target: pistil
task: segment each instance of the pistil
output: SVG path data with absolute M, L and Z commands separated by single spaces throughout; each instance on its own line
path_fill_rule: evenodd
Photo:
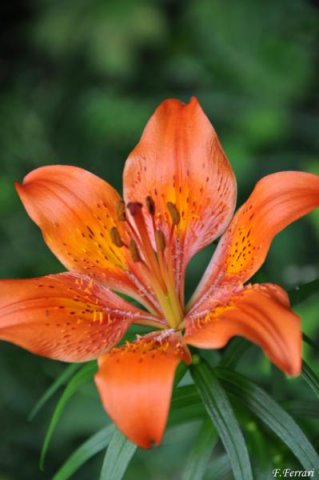
M 126 222 L 131 238 L 129 245 L 124 244 L 116 228 L 113 228 L 110 232 L 112 241 L 116 246 L 128 248 L 133 261 L 140 263 L 145 276 L 152 287 L 160 305 L 163 313 L 169 325 L 174 328 L 180 324 L 183 319 L 183 309 L 176 291 L 172 260 L 171 256 L 172 230 L 179 224 L 180 218 L 179 212 L 174 204 L 170 202 L 166 205 L 172 220 L 172 225 L 168 240 L 168 242 L 162 230 L 156 228 L 155 221 L 155 203 L 151 196 L 147 196 L 145 200 L 145 204 L 147 212 L 151 217 L 153 233 L 156 247 L 156 251 L 154 251 L 147 227 L 143 211 L 143 204 L 139 202 L 129 202 L 126 207 L 134 223 L 132 223 L 126 212 L 124 202 L 119 202 L 117 212 L 119 220 Z

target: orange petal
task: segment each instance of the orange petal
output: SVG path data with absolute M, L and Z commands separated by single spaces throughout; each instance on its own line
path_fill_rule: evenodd
M 22 280 L 0 280 L 0 339 L 16 344 L 34 353 L 51 358 L 69 362 L 86 361 L 96 357 L 112 348 L 122 337 L 132 322 L 143 317 L 144 313 L 126 302 L 115 294 L 86 277 L 72 274 L 57 274 L 38 278 Z
M 242 336 L 259 345 L 274 364 L 289 375 L 299 375 L 301 368 L 301 351 L 302 341 L 300 323 L 300 319 L 290 308 L 288 296 L 284 290 L 277 285 L 267 284 L 245 286 L 239 293 L 234 293 L 228 302 L 217 307 L 213 310 L 195 317 L 195 313 L 186 320 L 186 334 L 184 338 L 185 342 L 191 345 L 202 348 L 223 348 L 232 336 Z
M 139 339 L 134 343 L 128 343 L 122 348 L 113 349 L 110 353 L 103 355 L 99 360 L 100 369 L 95 378 L 96 383 L 105 409 L 121 431 L 132 441 L 141 447 L 148 448 L 161 442 L 167 420 L 175 370 L 181 360 L 189 364 L 191 360 L 189 352 L 182 342 L 182 338 L 170 331 L 166 331 L 160 334 L 153 334 Z
M 279 172 L 265 177 L 257 183 L 254 190 L 249 198 L 238 211 L 221 240 L 191 303 L 195 309 L 198 301 L 204 302 L 206 298 L 213 297 L 217 286 L 236 283 L 241 284 L 247 281 L 262 265 L 266 257 L 274 236 L 291 223 L 319 206 L 319 176 L 302 172 Z
M 164 101 L 157 109 L 149 121 L 139 143 L 129 156 L 124 171 L 124 194 L 126 201 L 144 203 L 147 196 L 151 196 L 155 203 L 156 226 L 168 237 L 171 223 L 167 202 L 175 204 L 180 215 L 180 222 L 175 228 L 175 234 L 172 257 L 176 258 L 175 265 L 176 279 L 180 288 L 185 267 L 190 257 L 221 234 L 229 223 L 235 207 L 236 195 L 236 185 L 233 172 L 222 149 L 215 131 L 196 99 L 192 98 L 188 105 L 173 99 Z M 151 218 L 147 218 L 151 230 Z
M 120 200 L 118 193 L 107 183 L 98 177 L 78 167 L 66 166 L 47 166 L 36 169 L 26 176 L 22 185 L 17 184 L 17 190 L 28 213 L 33 220 L 41 229 L 46 243 L 68 270 L 87 274 L 101 281 L 109 287 L 128 294 L 142 301 L 144 295 L 149 296 L 148 289 L 144 287 L 142 280 L 137 280 L 129 270 L 128 261 L 129 254 L 127 249 L 118 247 L 112 242 L 110 233 L 112 228 L 116 227 L 123 240 L 128 241 L 124 223 L 117 220 L 116 210 Z

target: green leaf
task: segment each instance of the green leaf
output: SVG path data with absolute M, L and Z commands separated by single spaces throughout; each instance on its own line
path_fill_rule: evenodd
M 32 420 L 36 415 L 39 411 L 61 386 L 67 382 L 67 381 L 76 371 L 79 368 L 80 364 L 72 364 L 63 370 L 63 371 L 51 385 L 41 397 L 33 408 L 28 417 L 28 420 Z
M 131 460 L 137 448 L 137 446 L 131 442 L 119 431 L 115 430 L 108 448 L 106 454 L 103 464 L 100 476 L 100 480 L 120 480 L 122 479 Z
M 181 362 L 178 366 L 176 370 L 174 381 L 174 388 L 178 386 L 178 385 L 183 378 L 187 371 L 187 367 L 185 363 L 183 362 Z
M 202 480 L 208 464 L 210 457 L 218 438 L 215 430 L 212 425 L 210 421 L 204 421 L 198 435 L 194 442 L 194 446 L 190 453 L 182 476 L 182 480 Z
M 293 416 L 297 416 L 307 418 L 313 418 L 318 419 L 319 405 L 319 400 L 308 400 L 302 399 L 304 400 L 295 400 L 285 401 L 284 404 L 285 409 L 290 412 Z
M 173 394 L 171 405 L 170 414 L 168 422 L 169 427 L 189 422 L 207 417 L 207 414 L 197 390 L 193 385 L 187 385 L 189 386 L 178 387 Z
M 226 394 L 219 381 L 205 362 L 191 366 L 191 373 L 206 409 L 218 432 L 230 459 L 235 480 L 252 480 L 252 472 L 249 458 L 245 440 L 236 419 Z
M 318 377 L 308 364 L 304 361 L 303 360 L 302 373 L 302 377 L 308 384 L 314 392 L 315 393 L 318 398 L 319 396 L 319 379 Z
M 319 468 L 319 457 L 315 450 L 303 432 L 292 417 L 275 401 L 263 390 L 252 382 L 241 375 L 235 372 L 224 369 L 216 368 L 215 373 L 225 386 L 229 392 L 233 393 L 236 399 L 241 401 L 258 417 L 282 440 L 298 459 L 305 469 Z
M 300 285 L 302 286 L 297 286 L 293 289 L 289 290 L 288 293 L 290 300 L 291 304 L 294 305 L 302 302 L 306 300 L 314 294 L 319 294 L 319 279 L 310 282 L 306 284 Z
M 318 351 L 319 349 L 319 345 L 315 342 L 307 335 L 304 332 L 303 335 L 303 341 L 307 343 L 309 345 L 316 351 Z
M 53 477 L 53 480 L 66 480 L 70 478 L 79 468 L 91 458 L 98 453 L 107 447 L 114 431 L 114 425 L 109 425 L 93 435 L 87 440 L 77 449 L 73 453 L 66 461 L 64 464 Z
M 210 464 L 207 473 L 207 475 L 205 475 L 205 479 L 209 480 L 213 479 L 224 480 L 226 479 L 229 480 L 229 475 L 231 472 L 231 467 L 229 459 L 227 454 L 224 454 Z
M 41 453 L 40 460 L 40 468 L 43 469 L 45 457 L 47 452 L 50 441 L 55 430 L 60 417 L 67 403 L 81 385 L 87 382 L 91 379 L 97 368 L 95 362 L 94 363 L 90 363 L 84 366 L 81 370 L 77 372 L 67 385 L 58 402 L 56 406 L 52 416 L 50 422 L 44 441 Z
M 254 345 L 243 338 L 235 338 L 229 345 L 226 349 L 219 364 L 221 367 L 230 368 L 235 367 L 239 361 L 242 356 Z

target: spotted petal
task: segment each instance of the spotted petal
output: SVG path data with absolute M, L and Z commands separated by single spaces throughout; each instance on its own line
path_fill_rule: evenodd
M 109 350 L 118 343 L 132 322 L 140 320 L 146 314 L 129 304 L 106 288 L 96 284 L 93 280 L 83 276 L 71 274 L 58 274 L 38 278 L 21 280 L 0 280 L 0 339 L 16 344 L 34 353 L 51 358 L 69 362 L 86 361 L 92 359 Z
M 280 172 L 266 176 L 260 180 L 249 198 L 238 211 L 220 241 L 215 253 L 191 302 L 192 309 L 205 308 L 203 305 L 213 299 L 221 284 L 225 288 L 229 285 L 241 284 L 247 281 L 262 265 L 266 257 L 274 236 L 288 225 L 319 206 L 319 176 L 302 172 Z
M 268 284 L 257 284 L 248 286 L 231 296 L 229 300 L 210 311 L 190 315 L 186 321 L 186 328 L 185 343 L 201 348 L 223 348 L 233 336 L 243 336 L 260 346 L 273 363 L 289 375 L 299 375 L 301 368 L 301 347 L 302 341 L 299 317 L 290 309 L 288 296 L 285 291 L 276 285 Z
M 151 196 L 155 203 L 156 211 L 156 226 L 169 237 L 171 220 L 167 206 L 167 201 L 175 204 L 180 215 L 180 222 L 175 228 L 172 247 L 177 286 L 182 291 L 182 279 L 188 260 L 199 250 L 211 242 L 223 232 L 230 220 L 235 206 L 236 196 L 236 185 L 233 172 L 222 149 L 215 131 L 195 98 L 186 105 L 176 100 L 165 100 L 157 109 L 147 125 L 140 141 L 127 160 L 124 173 L 124 195 L 127 202 L 143 202 L 147 196 Z M 151 231 L 151 221 L 149 217 L 149 227 Z
M 170 331 L 159 334 L 152 334 L 142 338 L 133 343 L 128 343 L 123 347 L 115 349 L 99 358 L 99 371 L 95 378 L 98 389 L 105 409 L 121 431 L 132 441 L 141 447 L 148 448 L 155 444 L 160 444 L 167 420 L 175 370 L 180 360 L 190 363 L 190 356 L 180 337 Z
M 30 216 L 41 229 L 46 243 L 68 270 L 87 274 L 101 281 L 110 288 L 126 293 L 143 302 L 144 298 L 151 296 L 142 279 L 137 276 L 135 265 L 131 260 L 127 249 L 118 247 L 112 242 L 110 233 L 112 228 L 116 227 L 123 241 L 128 241 L 125 225 L 117 220 L 116 210 L 120 200 L 118 193 L 107 183 L 98 177 L 83 169 L 71 166 L 46 166 L 37 169 L 28 174 L 25 178 L 22 185 L 17 184 L 17 190 L 24 205 Z

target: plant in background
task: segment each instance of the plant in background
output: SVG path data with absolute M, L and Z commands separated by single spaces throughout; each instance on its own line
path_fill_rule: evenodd
M 90 173 L 74 166 L 45 166 L 30 172 L 16 188 L 29 215 L 41 229 L 46 243 L 70 272 L 23 280 L 1 280 L 0 285 L 0 338 L 23 347 L 36 354 L 68 362 L 85 362 L 97 358 L 99 367 L 95 380 L 105 410 L 125 436 L 138 446 L 147 448 L 160 443 L 166 425 L 176 369 L 180 362 L 192 365 L 191 347 L 220 349 L 233 337 L 242 336 L 259 345 L 275 365 L 288 375 L 299 375 L 302 366 L 301 355 L 302 337 L 299 317 L 291 310 L 287 294 L 279 285 L 246 283 L 263 264 L 274 236 L 292 222 L 319 206 L 319 177 L 305 172 L 282 172 L 269 175 L 260 180 L 249 198 L 233 217 L 236 200 L 236 180 L 213 128 L 196 100 L 185 105 L 176 100 L 167 100 L 160 105 L 148 123 L 139 143 L 129 156 L 124 172 L 124 201 L 109 184 Z M 264 415 L 268 398 L 249 381 L 232 376 L 231 371 L 214 370 L 197 353 L 190 371 L 207 411 L 220 435 L 231 461 L 235 478 L 249 480 L 252 476 L 246 445 L 218 376 L 230 384 L 253 390 L 256 414 Z M 185 274 L 188 263 L 195 254 L 220 236 L 220 241 L 199 285 L 188 303 L 184 301 Z M 133 341 L 117 346 L 132 324 L 153 327 L 151 331 Z M 319 458 L 305 439 L 308 450 L 304 458 L 290 439 L 290 449 L 311 469 Z M 286 413 L 277 409 L 277 427 L 272 428 L 283 438 L 277 428 Z M 121 451 L 125 438 L 115 436 L 114 442 Z M 288 416 L 285 423 L 298 433 L 302 434 Z M 135 450 L 129 449 L 128 460 Z

